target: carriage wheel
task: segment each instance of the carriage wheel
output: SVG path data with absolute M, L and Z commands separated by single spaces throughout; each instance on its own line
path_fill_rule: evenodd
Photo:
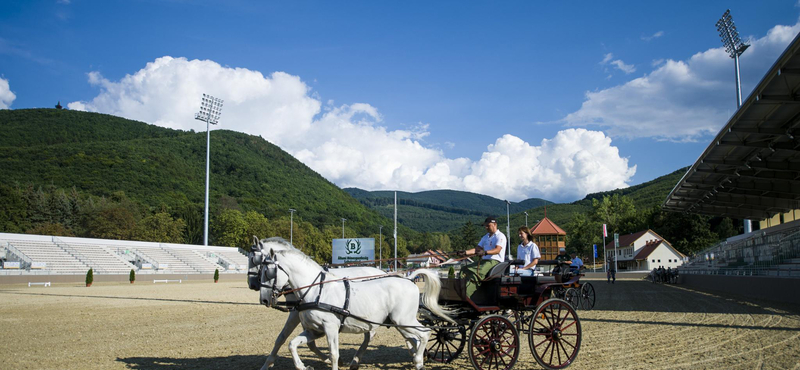
M 518 332 L 514 325 L 505 317 L 497 315 L 492 315 L 481 319 L 474 325 L 469 338 L 469 349 L 470 359 L 475 369 L 480 370 L 504 370 L 511 369 L 517 361 L 519 354 L 519 337 Z
M 567 302 L 557 299 L 552 299 L 545 302 L 536 310 L 529 334 L 528 340 L 531 351 L 537 362 L 546 369 L 563 369 L 570 365 L 576 358 L 580 348 L 582 334 L 579 319 L 574 309 Z
M 564 296 L 564 300 L 571 304 L 574 309 L 578 309 L 580 304 L 580 299 L 581 299 L 579 290 L 574 288 L 568 288 L 565 293 Z
M 582 309 L 592 310 L 595 305 L 596 300 L 596 296 L 595 291 L 591 283 L 585 283 L 581 288 L 580 301 L 580 305 Z
M 466 327 L 462 325 L 455 327 L 451 323 L 443 321 L 437 321 L 428 326 L 432 329 L 432 334 L 427 346 L 426 355 L 429 360 L 442 363 L 449 363 L 455 359 L 463 350 L 466 340 Z

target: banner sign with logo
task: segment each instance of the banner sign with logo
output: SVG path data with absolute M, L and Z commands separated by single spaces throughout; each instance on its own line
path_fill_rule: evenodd
M 595 244 L 593 244 L 593 248 L 594 258 L 598 257 L 597 256 L 597 245 Z
M 20 262 L 11 262 L 7 261 L 3 263 L 3 268 L 6 269 L 20 269 Z
M 333 239 L 332 244 L 332 264 L 354 263 L 374 260 L 375 252 L 375 242 L 374 238 L 353 238 L 351 239 Z

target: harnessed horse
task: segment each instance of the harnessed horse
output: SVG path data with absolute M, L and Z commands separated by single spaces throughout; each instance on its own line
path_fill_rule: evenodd
M 249 284 L 251 289 L 261 291 L 261 304 L 268 305 L 264 298 L 271 293 L 270 288 L 261 285 L 258 270 L 262 254 L 269 254 L 269 250 L 291 250 L 296 248 L 283 238 L 276 237 L 260 240 L 254 236 L 254 242 L 248 260 L 248 273 L 251 277 Z M 272 367 L 277 359 L 279 348 L 285 343 L 289 336 L 300 323 L 298 310 L 290 309 L 286 323 L 276 339 L 273 347 L 261 369 L 266 370 Z M 331 274 L 343 278 L 353 278 L 386 275 L 382 270 L 371 267 L 348 267 L 330 270 Z M 369 342 L 375 335 L 375 331 L 365 334 L 364 342 L 351 363 L 350 368 L 357 368 L 361 357 Z M 319 350 L 314 341 L 309 341 L 308 348 L 321 359 L 329 361 L 328 357 Z M 287 303 L 290 305 L 297 302 L 296 294 L 285 294 Z M 288 290 L 288 284 L 283 287 Z
M 301 303 L 296 307 L 304 330 L 298 337 L 291 341 L 290 346 L 296 369 L 306 370 L 296 351 L 297 346 L 323 336 L 327 337 L 330 350 L 330 359 L 333 369 L 337 370 L 339 357 L 338 340 L 339 333 L 370 333 L 382 325 L 396 327 L 412 350 L 414 366 L 418 370 L 423 368 L 424 353 L 430 331 L 418 322 L 417 315 L 420 300 L 419 289 L 410 279 L 420 275 L 425 276 L 425 286 L 422 292 L 422 300 L 429 311 L 447 321 L 454 322 L 438 303 L 438 295 L 441 287 L 438 275 L 430 270 L 417 270 L 407 278 L 389 275 L 368 280 L 351 282 L 347 279 L 332 278 L 315 262 L 297 250 L 281 250 L 269 249 L 269 253 L 261 255 L 262 259 L 258 265 L 261 286 L 270 287 L 272 293 L 265 299 L 272 307 L 283 293 L 282 288 L 288 282 Z M 394 324 L 383 324 L 388 321 Z M 361 348 L 366 348 L 366 342 Z

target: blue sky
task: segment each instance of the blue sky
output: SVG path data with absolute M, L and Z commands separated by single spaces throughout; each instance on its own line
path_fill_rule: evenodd
M 59 100 L 70 108 L 108 113 L 174 128 L 202 130 L 203 124 L 192 119 L 204 92 L 226 99 L 220 127 L 259 135 L 275 143 L 339 186 L 415 191 L 448 188 L 477 192 L 516 201 L 531 197 L 572 202 L 588 193 L 642 183 L 693 163 L 735 109 L 732 60 L 724 55 L 714 23 L 729 7 L 741 35 L 755 44 L 742 58 L 742 78 L 746 95 L 797 33 L 800 10 L 795 1 L 549 2 L 388 2 L 105 1 L 52 1 L 0 2 L 0 108 L 52 107 Z

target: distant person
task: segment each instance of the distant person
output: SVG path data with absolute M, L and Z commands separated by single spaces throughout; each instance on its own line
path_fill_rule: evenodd
M 552 270 L 552 274 L 556 279 L 557 282 L 561 282 L 563 275 L 569 271 L 568 266 L 572 264 L 572 262 L 564 247 L 559 247 L 559 253 L 555 259 L 557 263 L 556 267 Z
M 580 270 L 584 268 L 584 264 L 582 260 L 576 255 L 578 254 L 573 253 L 570 268 L 573 273 L 580 273 Z
M 476 248 L 464 251 L 458 254 L 467 256 L 474 255 L 481 256 L 480 260 L 462 266 L 461 271 L 461 277 L 466 280 L 466 296 L 471 297 L 475 292 L 483 279 L 495 265 L 505 261 L 505 253 L 507 242 L 506 236 L 498 230 L 496 218 L 492 217 L 487 217 L 483 224 L 487 232 L 482 238 Z
M 533 276 L 535 272 L 538 263 L 541 256 L 538 246 L 533 242 L 533 238 L 528 228 L 524 226 L 518 229 L 518 235 L 521 241 L 517 249 L 517 259 L 523 261 L 522 267 L 517 267 L 516 272 L 522 276 Z
M 607 262 L 608 267 L 607 272 L 607 283 L 610 283 L 615 284 L 616 277 L 615 279 L 616 272 L 616 268 L 614 266 L 613 260 L 609 258 Z

